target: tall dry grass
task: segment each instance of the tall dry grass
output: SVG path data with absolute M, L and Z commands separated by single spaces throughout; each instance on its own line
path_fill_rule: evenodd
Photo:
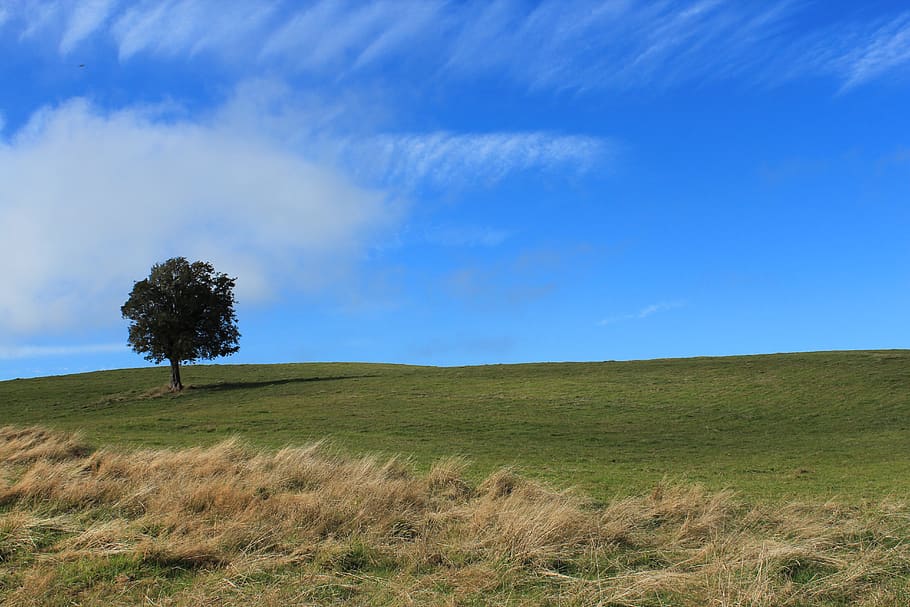
M 475 486 L 465 480 L 463 460 L 445 459 L 422 477 L 399 459 L 346 459 L 319 445 L 262 453 L 233 439 L 208 448 L 150 451 L 92 450 L 76 436 L 39 429 L 0 428 L 0 601 L 5 605 L 323 605 L 467 605 L 471 604 L 773 606 L 910 604 L 910 512 L 905 503 L 749 505 L 726 493 L 709 493 L 696 486 L 663 484 L 649 494 L 623 498 L 597 508 L 574 494 L 549 490 L 503 469 Z

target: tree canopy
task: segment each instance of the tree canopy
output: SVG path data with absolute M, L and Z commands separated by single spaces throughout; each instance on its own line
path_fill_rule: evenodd
M 121 308 L 123 317 L 130 320 L 128 343 L 136 353 L 144 354 L 146 359 L 158 363 L 168 359 L 171 366 L 171 390 L 178 391 L 183 388 L 180 376 L 180 365 L 200 359 L 210 359 L 235 353 L 239 350 L 239 333 L 234 306 L 235 301 L 233 291 L 236 279 L 217 272 L 210 263 L 199 261 L 191 263 L 182 257 L 175 257 L 153 266 L 148 278 L 135 283 L 128 299 Z

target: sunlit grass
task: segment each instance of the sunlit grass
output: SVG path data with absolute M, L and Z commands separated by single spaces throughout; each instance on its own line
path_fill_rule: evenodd
M 403 454 L 423 470 L 442 457 L 462 456 L 472 463 L 466 474 L 474 481 L 505 465 L 559 487 L 575 486 L 600 499 L 648 490 L 666 477 L 700 482 L 712 490 L 731 488 L 746 496 L 764 498 L 821 496 L 852 500 L 908 493 L 910 482 L 910 352 L 878 351 L 622 362 L 439 368 L 358 364 L 313 364 L 258 366 L 199 366 L 187 368 L 184 380 L 192 387 L 177 397 L 160 390 L 168 381 L 167 368 L 114 371 L 0 383 L 0 419 L 10 423 L 80 431 L 95 444 L 161 447 L 208 445 L 236 435 L 258 446 L 272 447 L 326 440 L 352 454 Z
M 391 605 L 766 605 L 770 606 L 899 605 L 908 601 L 910 511 L 905 502 L 890 500 L 851 505 L 835 502 L 752 503 L 725 492 L 711 492 L 692 484 L 659 484 L 650 491 L 595 504 L 581 493 L 555 491 L 502 468 L 476 484 L 465 478 L 461 459 L 442 459 L 423 476 L 399 459 L 345 457 L 319 444 L 265 452 L 231 439 L 206 448 L 144 450 L 94 449 L 75 436 L 6 426 L 0 436 L 0 603 L 7 605 L 270 605 L 307 604 Z

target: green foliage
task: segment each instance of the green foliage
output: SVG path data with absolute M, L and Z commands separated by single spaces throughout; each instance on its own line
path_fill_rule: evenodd
M 216 273 L 211 264 L 199 261 L 190 263 L 184 258 L 178 257 L 153 266 L 148 278 L 135 283 L 128 299 L 121 309 L 123 317 L 131 321 L 128 342 L 137 353 L 144 354 L 145 358 L 156 363 L 169 360 L 176 373 L 181 363 L 230 355 L 238 351 L 239 333 L 236 322 L 233 291 L 235 280 L 222 273 Z M 177 374 L 172 381 L 172 388 L 182 388 Z

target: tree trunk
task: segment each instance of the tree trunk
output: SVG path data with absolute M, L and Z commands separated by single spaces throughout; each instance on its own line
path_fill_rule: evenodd
M 178 392 L 183 390 L 183 386 L 180 375 L 180 361 L 170 360 L 171 372 L 170 390 L 173 392 Z

